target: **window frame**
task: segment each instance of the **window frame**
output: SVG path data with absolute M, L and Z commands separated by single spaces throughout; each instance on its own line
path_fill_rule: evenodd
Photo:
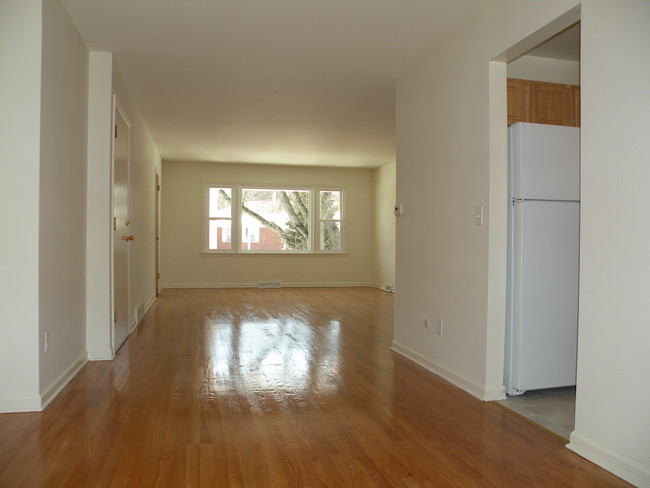
M 231 184 L 204 184 L 204 189 L 202 193 L 203 213 L 203 235 L 202 252 L 213 253 L 228 253 L 232 252 L 236 245 L 239 245 L 239 238 L 233 233 L 233 229 L 237 224 L 235 220 L 236 213 L 234 210 L 238 203 L 239 198 L 236 190 L 236 186 Z M 224 217 L 211 217 L 209 212 L 210 192 L 210 188 L 229 188 L 231 191 L 231 199 L 230 218 Z M 210 221 L 229 220 L 231 225 L 230 234 L 230 249 L 210 249 L 209 245 L 210 233 Z
M 297 185 L 291 184 L 283 185 L 228 183 L 204 183 L 204 189 L 202 198 L 203 214 L 203 232 L 201 250 L 201 254 L 218 255 L 270 255 L 306 255 L 347 254 L 345 244 L 346 240 L 345 221 L 346 210 L 345 188 L 330 186 L 324 187 L 313 185 Z M 242 249 L 242 216 L 241 203 L 244 190 L 292 190 L 309 192 L 309 238 L 307 250 L 276 250 Z M 230 218 L 231 226 L 231 249 L 209 249 L 209 221 L 214 220 L 228 220 L 224 217 L 209 217 L 209 208 L 210 188 L 230 188 L 232 201 Z M 340 221 L 341 231 L 341 244 L 339 250 L 320 250 L 320 231 L 321 219 L 320 196 L 322 191 L 333 191 L 340 192 L 341 204 Z M 332 219 L 324 219 L 328 221 Z
M 315 198 L 317 199 L 314 218 L 314 224 L 315 232 L 313 234 L 314 241 L 318 248 L 316 252 L 324 254 L 336 254 L 345 253 L 345 233 L 344 228 L 345 216 L 344 189 L 340 187 L 314 187 Z M 321 249 L 321 222 L 339 222 L 340 226 L 340 249 L 334 250 L 329 250 Z M 321 218 L 321 192 L 339 192 L 340 196 L 340 214 L 339 219 L 325 219 Z

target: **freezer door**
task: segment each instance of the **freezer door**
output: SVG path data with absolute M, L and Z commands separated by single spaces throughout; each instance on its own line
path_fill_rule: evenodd
M 560 200 L 579 200 L 580 175 L 579 128 L 539 124 L 517 123 L 509 127 L 512 186 L 513 198 Z
M 512 341 L 512 368 L 511 387 L 521 391 L 574 385 L 576 377 L 578 302 L 579 203 L 527 201 L 514 205 L 514 247 Z

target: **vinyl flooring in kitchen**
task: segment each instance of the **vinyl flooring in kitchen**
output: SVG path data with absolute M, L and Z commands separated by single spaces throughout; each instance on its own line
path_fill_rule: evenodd
M 530 391 L 518 396 L 508 396 L 506 400 L 497 403 L 562 438 L 568 441 L 570 433 L 574 430 L 575 422 L 575 386 L 569 387 Z

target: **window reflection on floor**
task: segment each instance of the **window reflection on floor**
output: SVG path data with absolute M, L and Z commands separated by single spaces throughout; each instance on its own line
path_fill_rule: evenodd
M 338 374 L 341 324 L 335 319 L 325 325 L 317 327 L 293 318 L 284 318 L 265 321 L 258 321 L 233 319 L 229 321 L 215 319 L 208 327 L 208 336 L 205 344 L 206 366 L 205 376 L 209 383 L 209 388 L 215 393 L 246 387 L 256 390 L 297 391 L 325 393 L 337 387 L 336 378 Z

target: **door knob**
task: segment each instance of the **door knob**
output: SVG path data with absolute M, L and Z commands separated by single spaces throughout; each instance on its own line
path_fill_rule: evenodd
M 130 241 L 134 240 L 134 236 L 132 235 L 124 235 L 123 234 L 122 239 L 126 241 Z

